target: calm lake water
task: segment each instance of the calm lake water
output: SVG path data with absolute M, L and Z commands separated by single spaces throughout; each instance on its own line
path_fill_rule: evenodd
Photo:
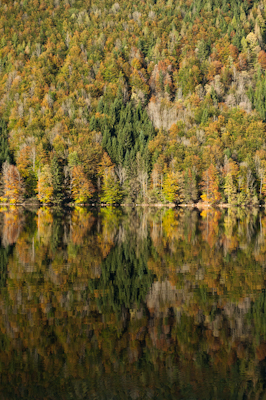
M 98 211 L 79 208 L 72 210 L 53 210 L 44 207 L 36 211 L 24 211 L 14 208 L 0 211 L 0 235 L 1 239 L 0 260 L 0 399 L 205 399 L 266 399 L 266 215 L 255 210 L 198 211 L 158 209 L 103 209 Z

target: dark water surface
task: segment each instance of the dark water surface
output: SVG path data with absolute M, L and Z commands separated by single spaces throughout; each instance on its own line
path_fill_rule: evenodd
M 97 212 L 79 208 L 71 211 L 40 209 L 36 212 L 15 209 L 0 210 L 0 269 L 0 399 L 205 399 L 266 399 L 266 215 L 257 211 L 233 210 L 219 211 L 211 210 L 200 213 L 196 211 L 139 209 L 135 210 L 103 209 Z

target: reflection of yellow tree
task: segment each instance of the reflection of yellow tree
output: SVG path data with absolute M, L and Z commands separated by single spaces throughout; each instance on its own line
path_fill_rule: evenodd
M 178 213 L 172 209 L 171 209 L 167 211 L 163 218 L 163 226 L 164 236 L 165 236 L 169 239 L 176 239 L 178 236 L 178 228 L 177 230 L 178 222 Z
M 98 235 L 98 240 L 104 259 L 110 251 L 110 250 L 114 245 L 115 237 L 117 233 L 119 227 L 119 223 L 121 216 L 121 210 L 110 207 L 105 207 L 107 208 L 102 209 L 100 215 L 102 219 L 102 230 L 100 235 Z
M 37 219 L 38 237 L 43 241 L 41 242 L 47 245 L 48 245 L 50 241 L 50 239 L 52 235 L 52 229 L 53 217 L 51 211 L 48 207 L 41 207 L 37 212 Z
M 264 264 L 266 260 L 266 216 L 260 216 L 260 233 L 259 233 L 257 242 L 254 250 L 254 254 L 256 261 L 261 262 L 259 263 Z
M 81 245 L 83 241 L 86 234 L 88 234 L 88 233 L 91 228 L 93 224 L 95 219 L 93 217 L 91 212 L 89 212 L 84 208 L 80 207 L 76 207 L 73 212 L 71 218 L 71 238 L 73 243 Z
M 235 210 L 233 210 L 229 208 L 227 214 L 224 219 L 225 237 L 224 242 L 225 252 L 229 251 L 230 253 L 237 248 L 239 243 L 237 235 L 234 231 L 237 221 Z
M 162 219 L 153 220 L 151 224 L 151 234 L 156 252 L 148 259 L 148 266 L 156 275 L 160 281 L 168 280 L 173 285 L 181 288 L 198 286 L 209 292 L 222 296 L 227 292 L 231 293 L 232 298 L 240 300 L 246 293 L 253 297 L 253 293 L 263 287 L 265 278 L 263 270 L 258 264 L 251 269 L 249 265 L 254 265 L 254 259 L 249 242 L 249 238 L 253 231 L 252 227 L 257 214 L 240 212 L 239 215 L 230 210 L 223 221 L 220 210 L 209 209 L 202 212 L 200 223 L 201 234 L 193 239 L 193 231 L 189 230 L 191 222 L 185 220 L 185 215 L 174 216 L 173 212 L 166 213 Z M 241 245 L 241 266 L 236 265 L 229 255 Z M 228 262 L 223 258 L 228 254 Z
M 4 220 L 2 237 L 3 239 L 3 245 L 6 246 L 14 244 L 17 240 L 19 236 L 23 226 L 24 221 L 24 217 L 23 214 L 19 208 L 11 207 L 7 210 L 9 211 L 4 212 Z
M 23 264 L 25 268 L 27 268 L 31 269 L 34 264 L 35 258 L 35 246 L 34 237 L 30 237 L 28 233 L 22 232 L 16 243 L 16 251 L 18 255 L 19 259 L 19 261 Z
M 154 247 L 159 257 L 150 257 L 148 264 L 149 269 L 153 271 L 161 281 L 167 277 L 175 286 L 178 280 L 177 273 L 180 262 L 182 263 L 183 254 L 180 254 L 180 248 L 178 244 L 179 241 L 183 241 L 185 236 L 186 236 L 188 243 L 191 241 L 193 225 L 189 226 L 189 222 L 185 220 L 187 216 L 183 214 L 183 211 L 167 210 L 158 215 L 154 218 L 150 215 L 151 236 Z M 182 251 L 186 252 L 185 247 Z M 191 257 L 191 253 L 188 257 Z M 185 231 L 187 227 L 187 231 Z

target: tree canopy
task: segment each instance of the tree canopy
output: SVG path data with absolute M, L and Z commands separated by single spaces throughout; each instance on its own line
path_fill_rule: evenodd
M 22 2 L 2 0 L 0 7 L 0 168 L 5 161 L 16 166 L 24 186 L 24 198 L 37 196 L 44 203 L 60 203 L 67 200 L 86 202 L 103 200 L 133 202 L 195 202 L 201 199 L 208 202 L 213 202 L 205 193 L 203 184 L 212 164 L 217 192 L 215 202 L 233 202 L 237 204 L 255 204 L 265 201 L 266 162 L 265 137 L 266 108 L 265 89 L 266 52 L 265 11 L 260 1 L 197 0 L 192 2 L 180 0 L 136 1 L 129 3 L 122 0 L 115 2 L 99 0 L 27 0 Z M 112 174 L 99 172 L 106 153 L 113 164 Z M 116 194 L 110 197 L 105 193 L 107 174 Z M 228 165 L 236 162 L 235 176 L 231 179 Z M 188 178 L 194 185 L 190 197 L 187 190 Z M 83 179 L 74 178 L 79 167 Z M 229 185 L 235 196 L 228 196 Z M 173 195 L 173 187 L 178 188 Z

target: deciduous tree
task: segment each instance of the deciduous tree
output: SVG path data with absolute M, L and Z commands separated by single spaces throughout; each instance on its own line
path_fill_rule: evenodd
M 53 179 L 51 169 L 49 165 L 45 165 L 40 173 L 39 172 L 37 187 L 36 191 L 37 193 L 37 198 L 43 203 L 49 203 L 53 201 L 53 195 L 54 191 L 53 184 Z
M 6 161 L 3 165 L 2 172 L 3 176 L 4 196 L 7 200 L 13 203 L 18 203 L 23 201 L 25 191 L 24 184 L 24 183 L 20 174 L 16 166 L 12 165 L 11 165 Z
M 219 183 L 217 171 L 214 165 L 212 163 L 209 168 L 203 173 L 201 184 L 202 192 L 201 199 L 202 197 L 203 201 L 211 204 L 217 203 L 221 198 L 221 194 L 219 191 Z
M 81 165 L 77 165 L 72 169 L 71 176 L 72 174 L 71 183 L 71 190 L 72 196 L 75 202 L 78 203 L 82 203 L 86 202 L 89 198 L 91 198 L 95 190 L 91 182 L 86 176 L 83 168 Z

